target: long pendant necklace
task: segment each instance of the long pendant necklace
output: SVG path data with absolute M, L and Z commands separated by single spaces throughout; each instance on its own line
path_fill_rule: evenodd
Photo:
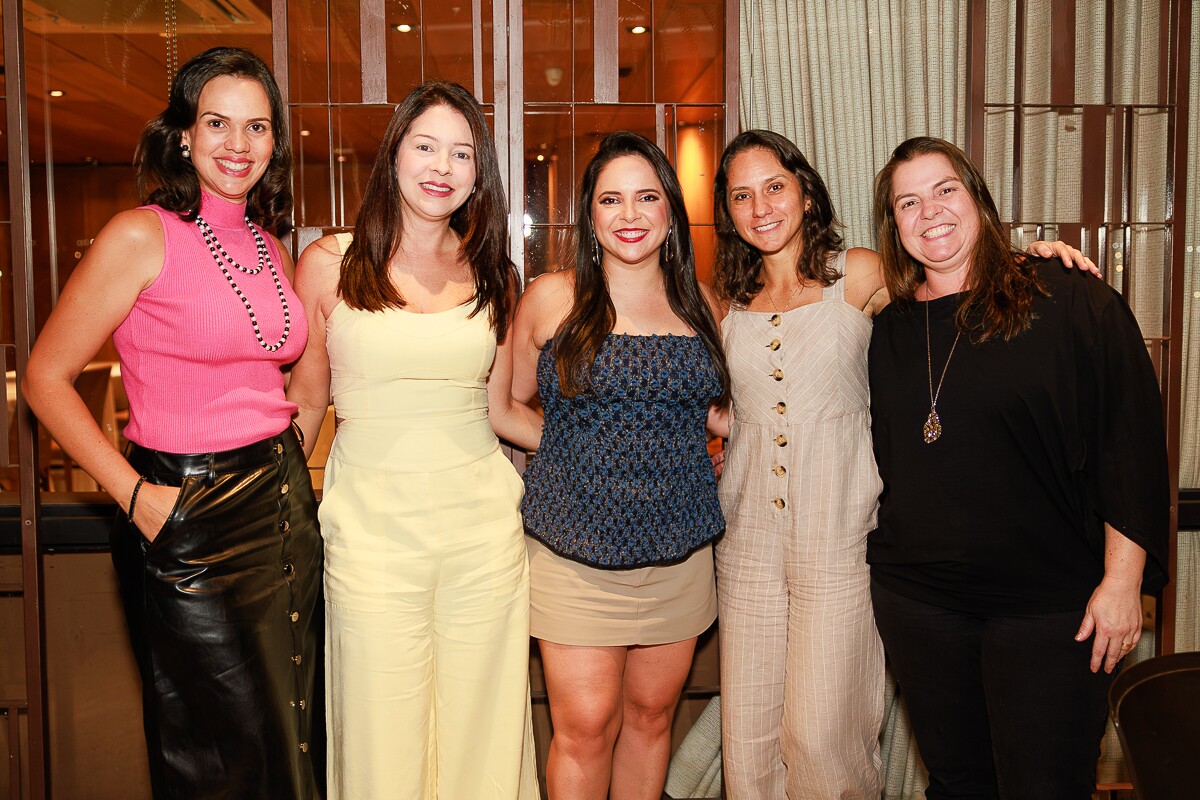
M 923 439 L 926 444 L 930 444 L 938 440 L 942 434 L 942 427 L 936 406 L 949 364 L 961 335 L 961 329 L 957 333 L 944 366 L 935 392 L 932 379 L 931 339 L 930 335 L 929 306 L 933 299 L 928 298 L 925 305 L 927 349 L 927 363 L 930 401 L 931 405 L 930 412 L 923 426 Z
M 196 216 L 196 223 L 213 258 L 231 287 L 243 303 L 249 315 L 253 330 L 260 346 L 269 353 L 279 350 L 286 342 L 290 333 L 290 311 L 281 281 L 272 260 L 264 238 L 246 216 L 244 221 L 255 239 L 257 258 L 257 268 L 245 268 L 229 255 L 216 237 L 212 228 L 202 217 Z M 227 268 L 226 263 L 246 275 L 257 275 L 266 267 L 269 271 L 278 293 L 284 317 L 284 327 L 282 335 L 275 344 L 267 344 L 262 334 L 258 320 L 249 300 L 236 282 Z

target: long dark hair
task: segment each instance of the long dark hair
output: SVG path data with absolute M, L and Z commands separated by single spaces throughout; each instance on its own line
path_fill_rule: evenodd
M 925 267 L 904 249 L 895 217 L 893 183 L 895 170 L 901 164 L 923 155 L 942 155 L 947 159 L 974 202 L 979 218 L 979 234 L 972 253 L 966 297 L 960 302 L 956 317 L 958 330 L 971 332 L 973 340 L 981 342 L 997 337 L 1010 340 L 1029 327 L 1033 318 L 1032 301 L 1035 291 L 1048 296 L 1048 292 L 1037 276 L 1035 264 L 1026 255 L 1016 251 L 1004 235 L 997 208 L 981 173 L 961 149 L 948 141 L 931 137 L 913 137 L 900 144 L 875 179 L 874 209 L 885 283 L 892 300 L 913 301 L 917 287 L 925 280 Z
M 431 80 L 414 89 L 396 109 L 386 129 L 371 169 L 355 227 L 353 240 L 343 259 L 338 289 L 340 296 L 350 307 L 370 311 L 404 307 L 406 302 L 389 277 L 388 266 L 400 246 L 404 231 L 401 196 L 395 165 L 398 148 L 416 119 L 432 107 L 445 106 L 461 114 L 471 129 L 475 153 L 476 180 L 474 193 L 451 215 L 450 226 L 460 237 L 459 253 L 468 261 L 474 278 L 476 305 L 472 316 L 486 307 L 494 333 L 501 342 L 505 339 L 518 284 L 517 272 L 507 253 L 507 204 L 493 142 L 481 106 L 469 92 L 458 84 Z
M 699 288 L 687 213 L 678 179 L 662 151 L 644 136 L 628 131 L 619 131 L 606 136 L 582 177 L 577 208 L 574 298 L 572 306 L 555 335 L 553 345 L 561 391 L 567 398 L 590 390 L 591 367 L 605 339 L 615 325 L 616 315 L 600 260 L 595 254 L 598 248 L 592 216 L 597 181 L 602 171 L 614 160 L 623 156 L 639 157 L 649 164 L 662 186 L 671 210 L 672 219 L 667 236 L 660 250 L 660 263 L 667 300 L 672 311 L 693 329 L 702 340 L 717 371 L 723 388 L 721 403 L 728 393 L 729 375 L 715 319 Z
M 816 281 L 823 286 L 831 286 L 839 277 L 830 257 L 844 249 L 839 223 L 824 181 L 793 142 L 781 135 L 768 130 L 749 130 L 735 137 L 724 150 L 716 176 L 714 193 L 715 225 L 718 244 L 714 268 L 714 285 L 721 298 L 745 306 L 765 287 L 761 275 L 763 260 L 761 253 L 742 239 L 737 232 L 729 209 L 728 188 L 728 172 L 734 158 L 747 150 L 760 149 L 774 155 L 784 170 L 794 175 L 800 184 L 803 196 L 811 203 L 805 211 L 800 234 L 803 244 L 796 270 L 801 280 Z
M 200 96 L 203 89 L 214 78 L 226 76 L 250 79 L 261 85 L 269 101 L 274 148 L 266 170 L 247 196 L 247 214 L 252 220 L 281 234 L 289 229 L 293 202 L 291 188 L 292 148 L 284 105 L 277 85 L 266 63 L 256 54 L 243 48 L 215 47 L 193 57 L 180 68 L 173 81 L 167 108 L 144 127 L 135 156 L 138 194 L 143 203 L 152 203 L 178 214 L 187 222 L 195 219 L 200 207 L 200 182 L 194 167 L 181 153 L 181 134 L 196 123 Z

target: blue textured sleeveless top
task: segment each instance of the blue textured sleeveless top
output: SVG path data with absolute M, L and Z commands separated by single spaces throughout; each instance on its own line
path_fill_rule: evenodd
M 536 376 L 546 419 L 540 448 L 525 473 L 526 488 L 522 508 L 527 532 L 559 555 L 591 566 L 626 569 L 679 562 L 723 533 L 724 522 L 718 502 L 713 468 L 707 452 L 705 426 L 709 405 L 722 392 L 719 377 L 701 338 L 693 336 L 608 334 L 591 368 L 592 390 L 569 399 L 561 394 L 552 343 L 547 342 L 539 357 Z

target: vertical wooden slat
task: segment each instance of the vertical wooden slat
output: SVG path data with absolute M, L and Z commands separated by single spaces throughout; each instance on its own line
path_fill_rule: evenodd
M 1012 206 L 1014 223 L 1020 224 L 1023 220 L 1022 185 L 1022 170 L 1024 110 L 1022 106 L 1024 102 L 1025 58 L 1026 51 L 1025 42 L 1026 4 L 1025 0 L 1017 0 L 1015 26 L 1014 61 L 1014 95 L 1013 146 L 1012 184 L 1013 188 Z
M 657 103 L 655 106 L 655 123 L 656 143 L 661 150 L 665 153 L 669 153 L 667 146 L 667 135 L 665 117 L 665 104 Z M 679 109 L 675 108 L 676 114 Z
M 594 103 L 615 103 L 619 101 L 619 11 L 618 0 L 593 0 L 593 62 L 594 66 L 593 81 Z
M 1133 130 L 1135 115 L 1132 108 L 1124 107 L 1124 132 L 1123 137 L 1125 144 L 1124 157 L 1121 167 L 1120 198 L 1120 218 L 1123 228 L 1122 262 L 1123 266 L 1121 285 L 1121 291 L 1132 306 L 1131 287 L 1132 227 L 1130 223 L 1132 211 L 1130 188 L 1132 186 L 1133 150 L 1134 145 Z
M 1051 4 L 1051 104 L 1059 106 L 1075 105 L 1076 41 L 1076 0 L 1064 0 Z
M 387 36 L 385 0 L 360 0 L 359 6 L 360 20 L 360 64 L 362 95 L 362 103 L 382 104 L 387 102 Z M 422 41 L 425 35 L 422 29 Z
M 29 793 L 30 800 L 44 800 L 51 794 L 45 662 L 45 640 L 43 582 L 43 567 L 40 550 L 41 515 L 35 421 L 22 393 L 18 393 L 16 407 L 19 462 L 19 490 L 22 531 L 21 540 L 22 600 L 26 698 L 28 713 L 29 750 L 28 759 Z M 3 0 L 4 71 L 11 234 L 16 365 L 18 377 L 23 376 L 35 334 L 35 311 L 32 219 L 26 77 L 22 1 Z
M 472 57 L 473 93 L 477 100 L 484 103 L 483 80 L 483 61 L 482 34 L 483 30 L 482 17 L 482 0 L 472 0 L 471 8 L 472 30 Z
M 1105 81 L 1104 92 L 1104 103 L 1111 106 L 1114 102 L 1115 34 L 1115 21 L 1114 0 L 1106 0 L 1105 9 L 1105 30 L 1104 77 Z
M 508 29 L 509 97 L 510 104 L 508 109 L 509 131 L 507 142 L 510 208 L 510 254 L 523 280 L 525 273 L 525 248 L 523 219 L 525 210 L 524 133 L 524 89 L 523 46 L 524 14 L 523 3 L 514 1 L 509 3 Z
M 272 0 L 271 14 L 272 32 L 272 71 L 279 88 L 287 120 L 289 135 L 291 134 L 290 77 L 288 37 L 288 0 Z M 282 239 L 282 243 L 290 252 L 294 261 L 302 249 L 297 246 L 294 228 Z M 293 197 L 303 197 L 302 192 L 296 190 L 296 173 L 294 170 L 291 178 Z M 296 216 L 294 208 L 291 221 L 294 226 Z M 301 159 L 294 157 L 294 163 L 299 164 Z
M 22 796 L 21 765 L 21 746 L 20 723 L 19 718 L 22 704 L 10 702 L 6 708 L 8 729 L 10 770 L 10 787 L 9 794 L 10 800 L 21 800 Z
M 986 36 L 987 2 L 982 1 L 968 3 L 967 34 L 966 50 L 967 54 L 966 75 L 968 110 L 966 124 L 966 153 L 981 170 L 984 165 L 985 94 L 987 65 L 986 54 Z
M 724 140 L 721 144 L 721 150 L 741 131 L 740 112 L 740 43 L 741 29 L 740 0 L 725 0 L 725 39 L 724 102 L 725 108 L 724 131 Z
M 508 12 L 506 0 L 494 0 L 492 7 L 493 51 L 493 90 L 494 98 L 493 131 L 495 144 L 499 158 L 499 166 L 502 178 L 511 198 L 508 160 L 502 154 L 507 152 L 510 107 L 509 99 L 508 48 Z
M 1171 104 L 1170 93 L 1170 80 L 1171 66 L 1170 55 L 1172 51 L 1172 11 L 1178 4 L 1169 0 L 1159 0 L 1158 84 L 1156 102 L 1160 105 L 1165 106 Z M 1186 59 L 1188 55 L 1180 55 Z
M 1083 108 L 1082 121 L 1082 150 L 1080 162 L 1081 170 L 1080 177 L 1081 197 L 1080 218 L 1083 228 L 1080 247 L 1089 255 L 1098 261 L 1099 245 L 1098 232 L 1103 224 L 1105 216 L 1105 170 L 1096 166 L 1104 164 L 1107 156 L 1106 136 L 1108 111 L 1104 106 L 1090 105 Z
M 1165 417 L 1168 449 L 1168 477 L 1171 489 L 1168 583 L 1159 599 L 1159 613 L 1156 618 L 1156 646 L 1159 653 L 1175 652 L 1176 612 L 1176 584 L 1179 495 L 1179 477 L 1182 382 L 1185 378 L 1182 359 L 1185 271 L 1185 237 L 1180 235 L 1186 228 L 1184 194 L 1186 190 L 1189 166 L 1187 162 L 1188 127 L 1191 122 L 1189 103 L 1190 80 L 1194 77 L 1189 73 L 1192 5 L 1191 0 L 1177 0 L 1173 5 L 1173 21 L 1170 100 L 1175 106 L 1169 117 L 1168 142 L 1173 164 L 1169 166 L 1169 182 L 1167 206 L 1169 260 L 1168 285 L 1164 288 L 1166 317 L 1164 321 L 1167 351 L 1163 360 L 1166 413 Z
M 273 73 L 281 94 L 286 109 L 290 99 L 290 74 L 288 36 L 288 0 L 272 0 L 271 14 L 272 32 L 272 57 Z

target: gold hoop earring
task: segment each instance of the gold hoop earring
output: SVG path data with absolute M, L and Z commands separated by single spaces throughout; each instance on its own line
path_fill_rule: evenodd
M 593 263 L 599 268 L 602 264 L 602 249 L 595 235 L 593 233 L 592 252 Z
M 669 226 L 667 235 L 664 241 L 664 249 L 663 260 L 668 266 L 671 262 L 671 239 L 673 231 L 673 225 Z

